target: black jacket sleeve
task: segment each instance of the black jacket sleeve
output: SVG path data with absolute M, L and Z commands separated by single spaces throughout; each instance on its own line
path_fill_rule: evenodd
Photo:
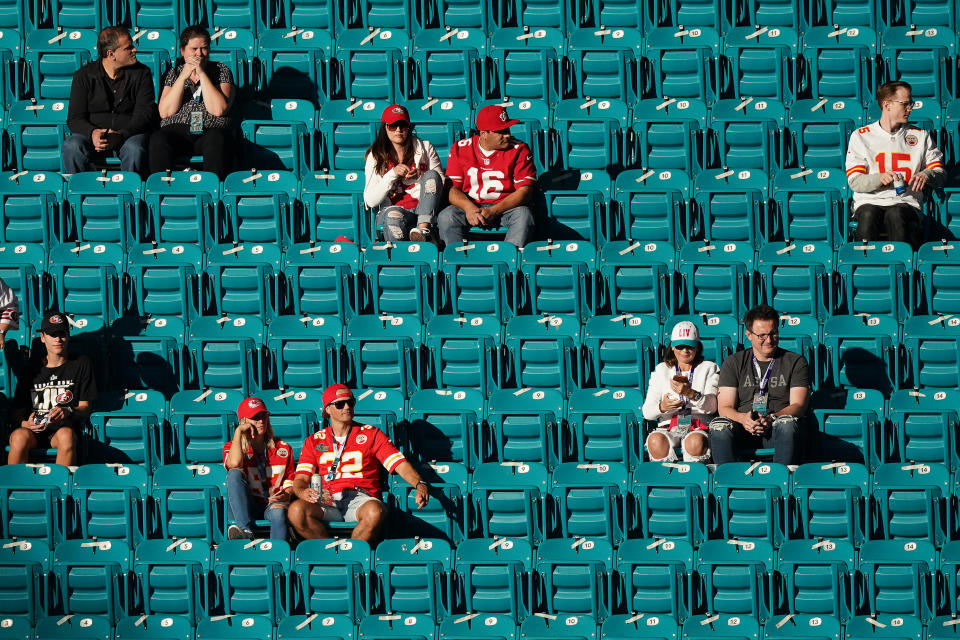
M 74 73 L 71 87 L 67 118 L 67 125 L 72 133 L 92 137 L 92 132 L 96 128 L 90 120 L 90 113 L 88 103 L 88 99 L 91 89 L 90 85 L 91 79 L 87 67 L 83 67 Z
M 136 85 L 134 89 L 134 107 L 131 117 L 127 126 L 119 131 L 122 138 L 126 139 L 134 135 L 149 132 L 155 123 L 157 108 L 154 98 L 153 80 L 152 74 L 148 68 L 144 67 L 136 76 Z

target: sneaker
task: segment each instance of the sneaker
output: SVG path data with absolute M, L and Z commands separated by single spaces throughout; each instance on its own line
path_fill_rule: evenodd
M 416 242 L 432 242 L 432 234 L 430 228 L 413 227 L 409 233 L 409 240 Z
M 240 539 L 253 540 L 255 537 L 252 531 L 243 529 L 234 524 L 228 527 L 227 536 L 229 540 L 236 540 Z

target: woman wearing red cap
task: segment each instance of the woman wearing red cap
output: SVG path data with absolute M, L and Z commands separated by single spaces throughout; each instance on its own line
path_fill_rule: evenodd
M 266 406 L 259 398 L 251 397 L 242 401 L 238 408 L 239 424 L 236 428 L 232 440 L 223 446 L 224 466 L 227 470 L 227 500 L 229 516 L 236 522 L 228 527 L 228 539 L 254 539 L 253 519 L 264 516 L 270 523 L 270 538 L 280 540 L 287 540 L 287 511 L 295 466 L 292 447 L 284 441 L 275 437 Z
M 365 158 L 365 177 L 364 200 L 367 207 L 379 208 L 375 223 L 383 229 L 386 241 L 434 241 L 433 229 L 443 190 L 444 177 L 437 152 L 430 143 L 415 136 L 407 110 L 402 105 L 390 105 L 383 111 L 380 128 L 376 138 L 367 151 Z

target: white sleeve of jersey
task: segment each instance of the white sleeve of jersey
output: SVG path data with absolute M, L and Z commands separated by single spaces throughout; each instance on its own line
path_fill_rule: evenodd
M 14 291 L 0 279 L 0 330 L 15 330 L 19 328 L 19 318 L 20 314 L 18 301 Z

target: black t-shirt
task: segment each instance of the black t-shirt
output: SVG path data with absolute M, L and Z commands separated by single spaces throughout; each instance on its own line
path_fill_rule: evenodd
M 767 413 L 773 413 L 790 405 L 789 397 L 791 387 L 809 387 L 810 381 L 808 364 L 804 357 L 796 353 L 778 349 L 773 362 L 773 369 L 770 375 L 767 390 L 768 395 Z M 753 349 L 745 349 L 730 356 L 721 364 L 718 387 L 737 387 L 736 411 L 744 413 L 752 411 L 754 397 L 759 391 L 759 384 L 753 362 Z M 765 374 L 770 362 L 758 362 L 762 378 Z
M 86 355 L 70 356 L 65 363 L 58 367 L 53 368 L 45 367 L 42 361 L 34 361 L 26 366 L 18 379 L 13 406 L 14 412 L 26 411 L 25 419 L 31 412 L 35 412 L 37 422 L 56 406 L 76 407 L 80 401 L 92 401 L 96 399 L 97 390 L 91 362 Z

